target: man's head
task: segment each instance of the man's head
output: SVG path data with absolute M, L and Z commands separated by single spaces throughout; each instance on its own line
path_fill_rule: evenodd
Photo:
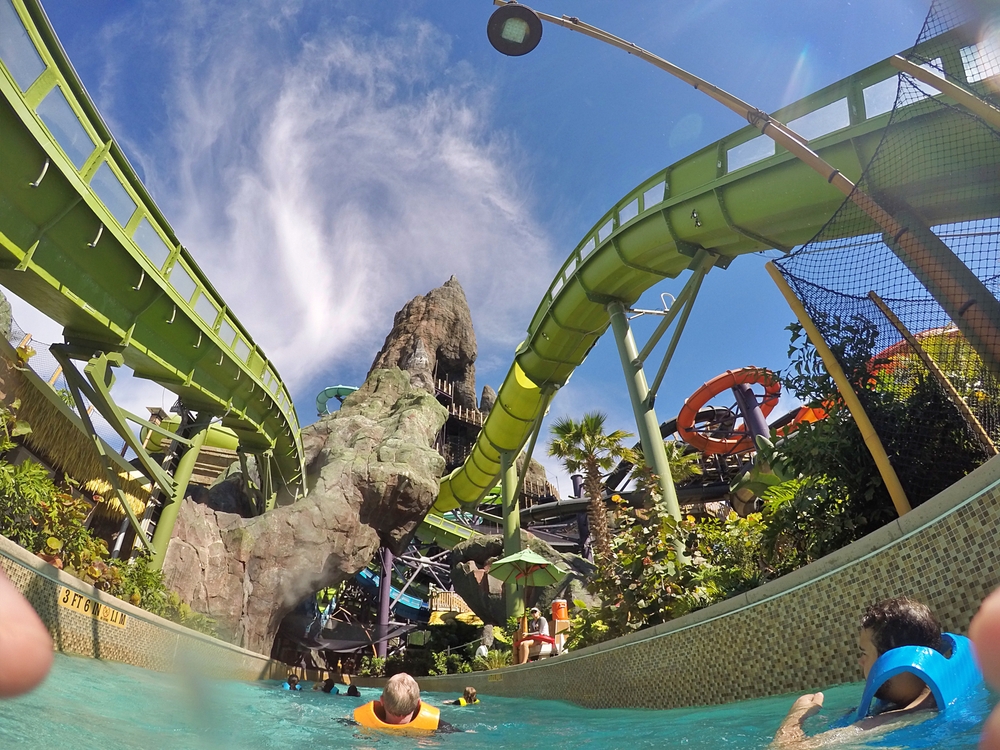
M 859 641 L 860 654 L 859 661 L 866 679 L 879 656 L 888 651 L 903 646 L 926 646 L 945 654 L 946 649 L 942 636 L 941 626 L 927 606 L 906 597 L 898 597 L 873 604 L 862 614 Z M 924 686 L 923 682 L 910 673 L 903 673 L 886 682 L 876 694 L 880 698 L 903 704 L 917 696 Z
M 477 690 L 473 687 L 469 686 L 464 689 L 463 697 L 467 703 L 471 703 L 475 701 L 477 696 Z
M 383 691 L 381 701 L 386 717 L 386 722 L 390 724 L 403 724 L 409 722 L 420 703 L 419 687 L 414 679 L 406 673 L 399 673 L 388 679 Z

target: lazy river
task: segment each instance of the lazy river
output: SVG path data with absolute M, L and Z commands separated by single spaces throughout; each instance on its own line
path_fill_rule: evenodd
M 360 704 L 379 695 L 376 689 L 362 689 L 362 699 L 305 691 L 298 694 L 280 690 L 275 682 L 225 682 L 157 673 L 125 665 L 57 654 L 54 668 L 44 684 L 32 694 L 0 703 L 0 747 L 13 748 L 46 746 L 96 750 L 118 747 L 196 750 L 203 748 L 377 748 L 414 747 L 467 748 L 683 748 L 691 750 L 747 750 L 766 747 L 795 696 L 782 696 L 712 707 L 671 710 L 589 710 L 559 701 L 536 701 L 485 696 L 476 708 L 441 706 L 442 718 L 464 732 L 413 740 L 366 733 L 338 722 Z M 885 735 L 837 744 L 839 748 L 881 747 L 975 749 L 981 722 L 997 699 L 983 691 L 951 711 L 947 720 L 939 716 Z M 818 732 L 856 706 L 863 686 L 858 682 L 828 689 L 824 710 L 806 725 L 810 733 Z M 423 697 L 435 706 L 456 696 L 428 693 Z

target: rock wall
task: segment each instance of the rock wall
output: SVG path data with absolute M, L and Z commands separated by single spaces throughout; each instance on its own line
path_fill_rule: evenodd
M 381 544 L 400 554 L 437 495 L 444 461 L 431 445 L 448 414 L 426 390 L 412 386 L 408 375 L 397 369 L 373 370 L 363 387 L 346 399 L 341 409 L 302 431 L 307 455 L 308 496 L 298 501 L 250 520 L 190 501 L 183 502 L 167 552 L 164 568 L 166 584 L 194 609 L 216 619 L 220 632 L 249 650 L 267 654 L 282 618 L 305 597 L 322 588 L 339 584 L 366 566 Z
M 455 403 L 467 409 L 476 409 L 475 363 L 477 355 L 477 346 L 471 316 L 463 289 L 453 275 L 444 285 L 431 291 L 427 295 L 415 297 L 395 314 L 393 327 L 372 365 L 372 369 L 395 367 L 408 371 L 413 383 L 433 393 L 435 377 L 453 382 Z

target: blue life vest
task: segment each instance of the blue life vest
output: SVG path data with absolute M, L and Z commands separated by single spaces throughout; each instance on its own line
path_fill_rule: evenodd
M 941 637 L 952 647 L 950 659 L 930 647 L 906 646 L 889 650 L 878 658 L 869 673 L 861 703 L 857 711 L 857 721 L 869 716 L 870 705 L 878 689 L 891 678 L 904 672 L 909 672 L 923 681 L 931 691 L 939 711 L 944 711 L 955 701 L 973 691 L 982 684 L 983 678 L 975 660 L 970 641 L 965 637 L 944 632 Z

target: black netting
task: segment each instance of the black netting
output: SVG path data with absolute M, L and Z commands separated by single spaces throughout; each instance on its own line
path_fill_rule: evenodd
M 1000 309 L 997 299 L 1000 279 L 1000 119 L 985 109 L 976 114 L 909 75 L 900 74 L 895 104 L 879 145 L 858 184 L 858 191 L 871 196 L 891 217 L 879 224 L 849 199 L 812 241 L 776 263 L 851 378 L 913 506 L 929 498 L 996 453 L 991 443 L 1000 443 Z M 909 59 L 975 94 L 983 103 L 996 102 L 1000 84 L 1000 5 L 994 3 L 935 0 Z M 942 374 L 935 374 L 905 340 L 900 325 L 912 333 Z M 899 320 L 893 323 L 870 293 L 876 295 Z

